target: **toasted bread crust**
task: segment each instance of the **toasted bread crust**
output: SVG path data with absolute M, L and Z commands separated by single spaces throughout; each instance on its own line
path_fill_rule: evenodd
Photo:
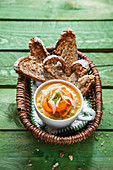
M 38 63 L 42 63 L 43 61 L 49 54 L 44 46 L 43 42 L 37 37 L 30 39 L 29 44 L 30 52 L 31 56 L 37 57 L 36 58 Z
M 72 29 L 68 29 L 62 33 L 60 38 L 58 40 L 56 44 L 54 52 L 56 55 L 60 55 L 65 61 L 67 66 L 70 67 L 71 67 L 71 64 L 76 61 L 78 60 L 77 48 L 76 41 L 76 37 L 74 31 L 70 30 Z

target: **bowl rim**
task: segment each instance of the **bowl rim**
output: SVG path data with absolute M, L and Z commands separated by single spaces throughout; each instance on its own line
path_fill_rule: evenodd
M 45 82 L 40 85 L 39 86 L 36 90 L 34 94 L 33 99 L 36 111 L 45 118 L 50 121 L 55 122 L 67 122 L 73 120 L 75 120 L 78 115 L 79 115 L 82 110 L 83 104 L 83 97 L 81 91 L 73 84 L 72 83 L 65 80 L 59 79 L 51 79 L 53 80 L 49 80 Z M 38 94 L 38 90 L 39 92 L 41 88 L 44 88 L 42 87 L 48 84 L 54 82 L 60 82 L 68 85 L 75 89 L 78 93 L 81 99 L 81 108 L 80 109 L 76 114 L 69 118 L 62 120 L 60 120 L 52 119 L 46 116 L 40 112 L 36 106 L 36 101 L 35 103 L 37 92 Z

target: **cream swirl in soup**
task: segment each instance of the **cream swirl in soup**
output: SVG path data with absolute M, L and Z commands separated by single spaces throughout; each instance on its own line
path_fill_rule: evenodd
M 73 116 L 77 113 L 78 113 L 81 107 L 81 99 L 79 94 L 75 89 L 68 85 L 64 83 L 60 83 L 61 82 L 57 83 L 52 83 L 48 85 L 48 84 L 44 86 L 40 89 L 39 93 L 37 93 L 36 98 L 36 106 L 39 111 L 46 116 L 52 119 L 58 120 L 62 120 L 67 119 Z

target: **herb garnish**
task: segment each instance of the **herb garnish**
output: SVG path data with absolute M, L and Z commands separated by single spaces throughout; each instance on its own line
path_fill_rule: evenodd
M 61 112 L 65 112 L 69 110 L 65 109 Z
M 55 101 L 58 101 L 60 99 L 58 98 L 55 98 L 51 100 Z
M 49 99 L 53 98 L 51 97 L 53 96 L 49 96 Z
M 51 100 L 55 101 L 58 101 L 60 97 L 60 93 L 58 92 L 54 92 L 56 93 L 55 97 Z
M 67 115 L 67 117 L 71 117 L 71 115 Z

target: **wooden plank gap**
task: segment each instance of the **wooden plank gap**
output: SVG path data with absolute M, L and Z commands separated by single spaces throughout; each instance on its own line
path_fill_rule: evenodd
M 16 87 L 16 85 L 0 85 L 0 89 L 4 88 L 7 89 L 15 89 Z
M 16 89 L 16 85 L 0 85 L 0 89 Z M 113 86 L 110 86 L 108 83 L 108 86 L 102 86 L 102 89 L 113 89 Z
M 106 67 L 113 66 L 113 64 L 109 64 L 103 65 L 104 64 L 100 65 L 97 64 L 96 67 Z
M 24 129 L 0 129 L 0 132 L 4 131 L 3 132 L 5 131 L 10 132 L 10 131 L 13 132 L 11 131 L 22 132 L 26 132 L 28 130 Z
M 49 21 L 53 22 L 56 21 L 60 21 L 64 22 L 62 21 L 66 22 L 64 21 L 68 22 L 72 21 L 70 22 L 76 22 L 74 21 L 78 22 L 76 21 L 80 22 L 80 21 L 84 22 L 88 22 L 88 21 L 90 22 L 93 21 L 91 22 L 95 21 L 93 22 L 98 21 L 96 22 L 101 21 L 113 21 L 113 19 L 24 19 L 20 18 L 22 19 L 12 18 L 0 18 L 0 21 L 29 21 L 27 22 L 32 21 L 38 21 L 36 22 L 40 21 L 38 22 L 42 21 L 46 21 L 51 22 Z
M 79 51 L 83 52 L 92 53 L 90 52 L 97 53 L 112 53 L 113 52 L 113 48 L 104 48 L 106 49 L 102 48 L 104 49 L 78 49 Z M 0 52 L 28 52 L 31 50 L 27 49 L 0 49 Z
M 101 129 L 96 129 L 96 131 L 107 132 L 113 132 L 113 129 L 103 129 L 99 130 Z
M 111 85 L 109 83 L 108 86 L 102 86 L 102 89 L 113 89 L 113 86 L 109 86 Z
M 5 132 L 3 131 L 11 132 L 15 131 L 14 132 L 16 131 L 17 132 L 26 132 L 28 130 L 24 129 L 0 129 L 0 132 Z M 96 131 L 101 132 L 113 132 L 113 129 L 103 129 L 99 130 L 101 129 L 96 129 Z
M 30 52 L 30 50 L 28 49 L 21 49 L 23 50 L 19 49 L 0 49 L 0 52 Z

